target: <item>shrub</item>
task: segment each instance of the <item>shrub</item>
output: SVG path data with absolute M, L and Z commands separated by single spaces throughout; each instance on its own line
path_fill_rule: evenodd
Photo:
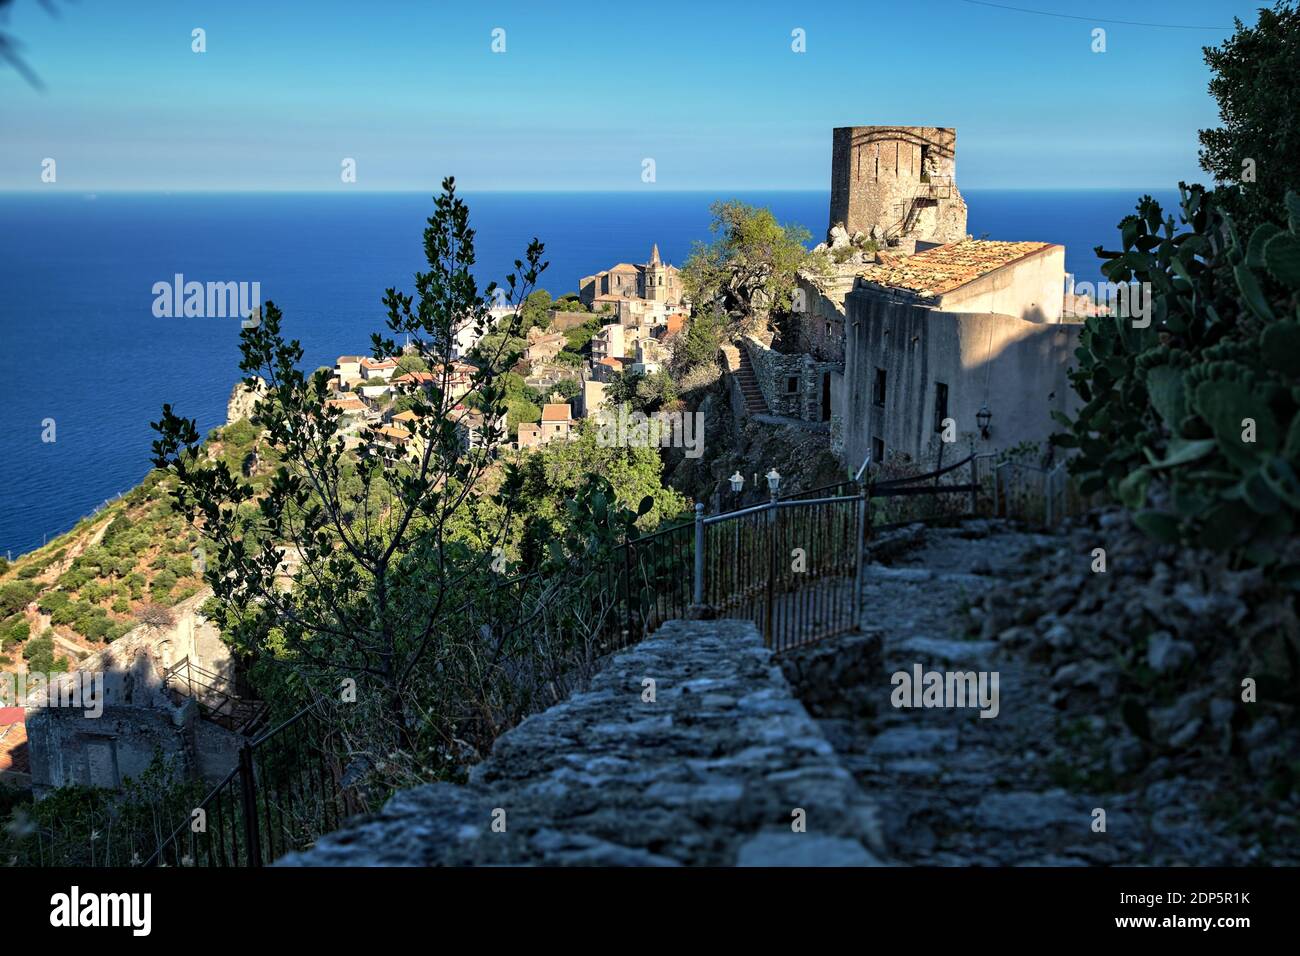
M 0 618 L 7 617 L 24 609 L 36 596 L 39 590 L 38 585 L 31 581 L 20 580 L 7 583 L 0 587 Z
M 167 597 L 176 584 L 177 580 L 176 575 L 169 570 L 164 569 L 155 576 L 150 586 L 150 590 L 155 599 Z
M 1149 196 L 1121 224 L 1124 252 L 1098 254 L 1109 259 L 1102 271 L 1110 282 L 1149 284 L 1152 298 L 1146 328 L 1114 316 L 1089 317 L 1080 336 L 1079 367 L 1069 377 L 1085 404 L 1074 421 L 1057 414 L 1070 431 L 1053 439 L 1056 444 L 1080 450 L 1070 465 L 1084 494 L 1106 489 L 1133 512 L 1136 524 L 1157 540 L 1236 552 L 1263 564 L 1276 559 L 1279 544 L 1295 531 L 1300 512 L 1300 320 L 1300 195 L 1287 193 L 1286 227 L 1265 222 L 1244 238 L 1211 191 L 1181 186 L 1181 232 Z

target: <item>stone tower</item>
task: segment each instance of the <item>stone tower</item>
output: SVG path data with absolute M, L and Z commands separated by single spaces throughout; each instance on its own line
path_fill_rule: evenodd
M 830 228 L 840 223 L 851 236 L 859 231 L 883 244 L 904 241 L 950 242 L 966 237 L 967 208 L 955 184 L 955 129 L 933 127 L 861 126 L 834 128 L 830 213 Z

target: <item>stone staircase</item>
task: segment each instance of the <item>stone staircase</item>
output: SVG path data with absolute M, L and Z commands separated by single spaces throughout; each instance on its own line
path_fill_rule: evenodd
M 732 366 L 735 370 L 736 379 L 741 389 L 747 411 L 751 414 L 769 414 L 769 408 L 764 398 L 760 387 L 747 349 L 740 347 L 734 349 L 737 353 Z

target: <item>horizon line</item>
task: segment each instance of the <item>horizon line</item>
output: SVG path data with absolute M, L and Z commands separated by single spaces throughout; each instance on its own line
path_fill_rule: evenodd
M 124 187 L 60 187 L 55 183 L 36 187 L 0 188 L 0 195 L 34 195 L 49 193 L 83 197 L 102 194 L 163 196 L 180 194 L 309 195 L 430 195 L 428 189 L 416 187 L 385 189 L 297 188 L 217 188 L 185 187 L 170 189 L 159 189 Z M 707 187 L 675 188 L 627 188 L 587 189 L 510 187 L 506 188 L 456 189 L 461 194 L 533 194 L 581 195 L 655 193 L 683 194 L 764 192 L 769 193 L 830 193 L 829 187 L 779 187 L 775 186 Z M 1031 186 L 978 185 L 958 187 L 964 191 L 994 190 L 1012 192 L 1070 191 L 1075 192 L 1145 190 L 1177 190 L 1177 183 L 1170 185 L 1053 185 Z

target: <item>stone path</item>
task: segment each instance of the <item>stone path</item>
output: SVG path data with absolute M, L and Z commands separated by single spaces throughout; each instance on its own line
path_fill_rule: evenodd
M 1107 742 L 1095 736 L 1107 724 L 1101 714 L 1069 706 L 1069 688 L 1009 637 L 1033 622 L 999 633 L 999 624 L 974 634 L 970 607 L 996 603 L 1020 568 L 1055 548 L 1054 538 L 1014 531 L 997 523 L 977 522 L 963 528 L 911 533 L 911 539 L 882 544 L 882 563 L 871 563 L 863 573 L 863 635 L 853 635 L 793 654 L 784 666 L 826 735 L 869 796 L 880 804 L 888 855 L 899 862 L 929 865 L 1225 864 L 1237 861 L 1240 844 L 1199 815 L 1203 799 L 1193 780 L 1138 795 L 1095 785 L 1083 771 Z M 919 664 L 926 671 L 996 671 L 999 676 L 999 712 L 995 718 L 980 718 L 977 709 L 893 707 L 891 676 Z M 1093 832 L 1094 811 L 1104 809 L 1106 832 Z
M 312 850 L 284 858 L 278 865 L 466 865 L 489 864 L 596 865 L 873 865 L 882 847 L 878 815 L 788 685 L 751 623 L 726 621 L 671 622 L 637 646 L 613 656 L 587 689 L 525 721 L 498 739 L 490 757 L 473 769 L 468 785 L 437 784 L 400 791 L 378 815 L 326 837 Z M 654 679 L 654 702 L 644 700 L 646 678 Z M 802 811 L 806 832 L 794 832 L 795 810 Z

